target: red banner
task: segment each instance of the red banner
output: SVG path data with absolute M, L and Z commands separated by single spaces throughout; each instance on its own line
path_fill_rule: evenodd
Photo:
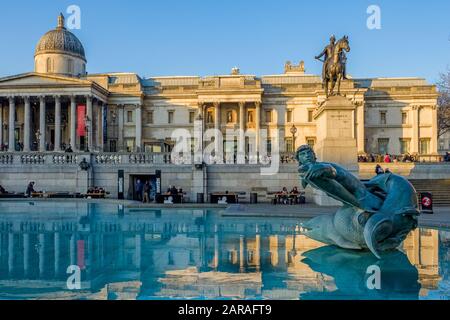
M 78 105 L 77 108 L 77 136 L 80 137 L 85 136 L 86 134 L 86 125 L 85 121 L 86 109 L 86 105 Z

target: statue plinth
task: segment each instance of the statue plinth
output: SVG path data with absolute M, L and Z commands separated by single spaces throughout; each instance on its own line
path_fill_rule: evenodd
M 315 150 L 318 160 L 324 162 L 331 162 L 339 164 L 356 175 L 358 170 L 357 155 L 357 142 L 355 134 L 355 112 L 356 106 L 349 100 L 342 96 L 331 96 L 315 111 L 314 118 L 316 122 L 317 142 Z M 316 204 L 324 206 L 334 206 L 340 204 L 336 201 L 328 197 L 321 190 L 315 190 L 314 197 Z
M 337 163 L 351 170 L 357 168 L 357 142 L 355 134 L 355 112 L 356 106 L 349 100 L 342 96 L 332 96 L 325 101 L 314 113 L 314 119 L 316 120 L 317 144 L 315 149 L 317 156 L 320 161 L 331 162 Z

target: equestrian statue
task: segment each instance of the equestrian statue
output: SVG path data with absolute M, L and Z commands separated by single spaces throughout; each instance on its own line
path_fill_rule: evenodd
M 337 42 L 334 35 L 330 37 L 330 42 L 319 55 L 314 58 L 322 62 L 323 62 L 322 74 L 323 84 L 326 96 L 335 95 L 334 90 L 337 83 L 337 95 L 340 95 L 340 87 L 342 79 L 347 79 L 346 74 L 346 62 L 347 60 L 345 52 L 350 52 L 349 40 L 347 36 L 345 36 Z M 320 59 L 324 56 L 324 60 Z

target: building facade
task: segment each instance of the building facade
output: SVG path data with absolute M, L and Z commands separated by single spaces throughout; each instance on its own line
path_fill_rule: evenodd
M 175 129 L 186 129 L 194 138 L 196 121 L 201 121 L 201 131 L 214 128 L 225 134 L 227 130 L 241 130 L 246 154 L 263 148 L 270 152 L 276 142 L 281 152 L 292 152 L 301 144 L 315 145 L 317 135 L 313 112 L 325 99 L 320 76 L 306 74 L 303 61 L 297 65 L 287 62 L 283 74 L 262 76 L 241 74 L 236 67 L 227 75 L 201 77 L 195 76 L 175 76 L 142 78 L 132 73 L 86 74 L 87 61 L 82 43 L 64 27 L 64 17 L 60 15 L 56 29 L 50 31 L 43 36 L 36 47 L 34 72 L 0 78 L 0 140 L 3 151 L 15 152 L 48 151 L 58 152 L 70 146 L 75 151 L 104 152 L 170 152 L 175 144 L 172 134 Z M 437 90 L 421 78 L 377 78 L 373 79 L 350 79 L 343 82 L 341 92 L 357 106 L 354 116 L 355 132 L 359 153 L 393 154 L 398 155 L 405 153 L 427 155 L 436 154 L 439 148 L 437 137 Z M 211 136 L 217 151 L 221 147 L 226 152 L 236 153 L 239 146 L 234 138 L 230 141 Z M 195 146 L 195 138 L 188 142 Z

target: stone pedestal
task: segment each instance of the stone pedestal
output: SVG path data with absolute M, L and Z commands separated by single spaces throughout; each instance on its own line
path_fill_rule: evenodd
M 357 154 L 357 146 L 355 122 L 355 112 L 356 106 L 349 100 L 342 96 L 331 96 L 315 111 L 314 116 L 317 126 L 317 142 L 315 150 L 319 162 L 331 162 L 339 164 L 356 175 L 358 171 Z M 327 206 L 341 205 L 340 203 L 329 197 L 321 191 L 315 190 L 314 197 L 316 204 Z
M 201 164 L 197 164 L 193 166 L 192 177 L 192 178 L 191 201 L 196 202 L 197 200 L 197 194 L 199 193 L 203 193 L 205 201 L 206 201 L 207 197 L 206 190 L 206 172 L 207 168 Z

